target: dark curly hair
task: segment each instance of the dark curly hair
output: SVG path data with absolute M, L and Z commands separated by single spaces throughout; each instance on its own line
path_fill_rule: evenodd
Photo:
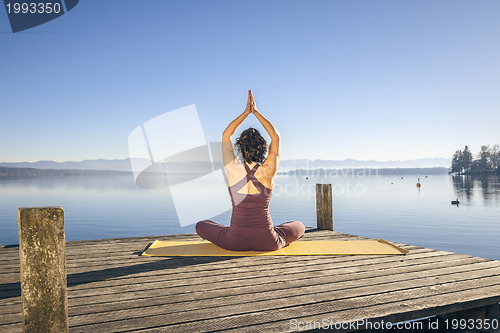
M 253 128 L 249 128 L 242 132 L 239 138 L 237 138 L 235 145 L 238 149 L 241 154 L 244 161 L 248 163 L 254 162 L 261 163 L 264 161 L 268 146 L 266 141 L 259 132 L 259 131 Z

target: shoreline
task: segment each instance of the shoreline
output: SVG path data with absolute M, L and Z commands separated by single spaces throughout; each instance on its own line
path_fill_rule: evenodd
M 326 169 L 322 168 L 312 169 L 294 169 L 286 171 L 278 171 L 276 175 L 302 175 L 339 176 L 362 175 L 367 176 L 376 175 L 442 175 L 449 174 L 449 168 L 443 167 L 427 167 L 423 168 L 348 168 Z M 40 178 L 78 176 L 118 176 L 133 175 L 132 171 L 104 170 L 72 169 L 52 169 L 30 168 L 0 167 L 0 179 L 15 179 Z M 174 172 L 170 174 L 180 174 L 182 173 Z M 187 173 L 198 174 L 195 172 L 189 172 Z M 205 173 L 199 173 L 200 176 Z

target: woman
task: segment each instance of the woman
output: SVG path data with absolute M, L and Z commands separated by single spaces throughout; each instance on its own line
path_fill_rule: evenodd
M 233 207 L 230 227 L 220 225 L 209 220 L 197 222 L 196 231 L 199 236 L 227 250 L 246 251 L 250 250 L 261 251 L 268 251 L 277 250 L 295 241 L 304 235 L 305 226 L 299 221 L 286 222 L 274 228 L 268 208 L 279 160 L 280 148 L 280 136 L 274 126 L 258 111 L 251 91 L 249 91 L 248 101 L 245 111 L 230 123 L 223 133 L 222 140 L 223 159 L 227 175 L 228 185 Z M 242 156 L 243 163 L 239 162 L 234 153 L 231 138 L 237 128 L 250 114 L 256 116 L 271 138 L 268 155 L 264 160 L 267 149 L 267 142 L 256 129 L 250 128 L 244 131 L 236 141 L 236 145 Z

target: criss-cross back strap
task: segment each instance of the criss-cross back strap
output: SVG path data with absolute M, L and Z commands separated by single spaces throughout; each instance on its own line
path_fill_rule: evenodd
M 242 164 L 244 164 L 246 172 L 247 172 L 247 176 L 253 176 L 257 169 L 259 165 L 257 162 L 251 170 L 245 162 Z
M 231 190 L 235 192 L 239 191 L 242 188 L 251 180 L 254 185 L 256 184 L 260 184 L 260 183 L 257 179 L 254 174 L 255 172 L 258 168 L 259 164 L 257 164 L 251 169 L 249 168 L 245 162 L 244 161 L 244 165 L 247 173 L 245 177 L 240 180 L 240 181 L 233 185 L 232 184 Z

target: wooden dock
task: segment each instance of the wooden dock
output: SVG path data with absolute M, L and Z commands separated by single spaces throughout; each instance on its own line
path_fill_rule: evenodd
M 383 255 L 335 256 L 215 257 L 141 257 L 141 253 L 153 240 L 200 240 L 196 234 L 67 242 L 66 250 L 69 318 L 70 332 L 200 332 L 211 331 L 254 332 L 277 332 L 304 331 L 316 323 L 328 324 L 335 332 L 354 331 L 364 328 L 347 323 L 368 320 L 375 324 L 383 321 L 394 323 L 435 315 L 462 316 L 477 318 L 497 318 L 500 299 L 500 261 L 395 243 L 411 252 L 405 256 Z M 19 249 L 15 247 L 0 247 L 0 332 L 22 332 L 22 307 L 20 294 Z M 327 239 L 346 240 L 367 238 L 318 229 L 308 229 L 303 239 L 316 240 Z

